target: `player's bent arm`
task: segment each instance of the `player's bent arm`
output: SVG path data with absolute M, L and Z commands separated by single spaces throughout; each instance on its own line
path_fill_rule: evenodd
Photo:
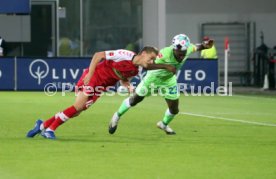
M 97 65 L 99 62 L 105 58 L 105 52 L 96 52 L 93 56 L 91 62 L 89 66 L 89 71 L 87 75 L 85 76 L 84 80 L 84 84 L 87 85 L 94 73 Z
M 211 38 L 210 40 L 204 41 L 200 44 L 196 44 L 196 51 L 202 51 L 200 50 L 208 49 L 212 47 L 214 42 Z
M 164 69 L 165 69 L 175 74 L 176 72 L 176 68 L 174 66 L 166 64 L 149 64 L 145 69 L 149 70 Z
M 123 86 L 127 87 L 130 86 L 130 80 L 120 80 L 120 84 Z
M 126 80 L 120 80 L 120 84 L 123 86 L 127 87 L 127 88 L 130 94 L 131 93 L 134 91 L 134 87 L 132 86 L 130 82 L 131 80 L 131 78 L 130 78 Z

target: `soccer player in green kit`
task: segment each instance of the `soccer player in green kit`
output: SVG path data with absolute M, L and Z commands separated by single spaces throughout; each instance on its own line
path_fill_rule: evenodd
M 109 133 L 112 134 L 116 131 L 120 117 L 125 113 L 132 107 L 142 101 L 144 97 L 149 96 L 151 92 L 160 89 L 162 95 L 165 99 L 168 107 L 164 115 L 163 120 L 157 123 L 157 127 L 161 129 L 170 135 L 176 134 L 168 125 L 179 112 L 179 92 L 177 84 L 177 79 L 176 75 L 171 72 L 161 69 L 156 70 L 152 70 L 147 72 L 147 74 L 140 83 L 136 89 L 134 95 L 124 100 L 118 110 L 114 114 L 109 124 Z M 191 43 L 189 38 L 184 34 L 179 34 L 174 37 L 172 41 L 172 45 L 168 47 L 161 49 L 158 57 L 155 61 L 156 64 L 169 64 L 175 66 L 177 70 L 181 69 L 187 59 L 192 53 L 206 49 L 211 48 L 213 44 L 213 40 L 204 41 L 200 44 L 195 45 Z

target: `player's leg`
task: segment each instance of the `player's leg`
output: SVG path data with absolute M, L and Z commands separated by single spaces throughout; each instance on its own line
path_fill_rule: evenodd
M 43 127 L 47 130 L 41 134 L 47 138 L 52 138 L 50 134 L 54 135 L 54 131 L 61 125 L 69 119 L 78 116 L 81 112 L 89 107 L 92 103 L 96 101 L 99 96 L 95 95 L 95 94 L 92 90 L 95 85 L 96 87 L 97 75 L 96 73 L 95 73 L 89 84 L 90 85 L 84 87 L 83 80 L 87 74 L 88 73 L 88 69 L 86 69 L 77 83 L 76 87 L 75 88 L 75 94 L 77 94 L 76 100 L 74 104 L 62 112 L 57 113 L 57 114 L 43 123 Z
M 126 113 L 130 108 L 135 106 L 137 104 L 141 102 L 144 98 L 144 96 L 140 96 L 135 92 L 133 96 L 129 97 L 124 100 L 119 108 L 113 115 L 111 120 L 109 124 L 109 132 L 110 134 L 114 134 L 117 128 L 120 117 Z
M 166 111 L 163 119 L 163 123 L 166 125 L 167 125 L 174 119 L 175 115 L 177 115 L 179 112 L 179 107 L 178 109 L 179 103 L 179 99 L 174 100 L 166 99 L 167 105 L 168 105 L 168 109 Z
M 136 89 L 134 95 L 124 100 L 119 108 L 113 115 L 111 120 L 109 124 L 108 130 L 110 134 L 114 134 L 117 128 L 120 117 L 124 115 L 131 107 L 133 107 L 139 103 L 144 99 L 144 97 L 150 94 L 149 84 L 145 79 L 143 82 L 142 80 Z
M 49 125 L 51 126 L 44 126 L 48 128 L 46 128 L 45 132 L 42 132 L 42 136 L 49 139 L 55 139 L 55 136 L 54 131 L 61 125 L 70 119 L 78 115 L 89 106 L 86 105 L 90 105 L 86 102 L 89 102 L 89 96 L 83 92 L 79 92 L 76 98 L 76 100 L 74 104 L 63 111 L 55 115 L 56 116 L 54 121 Z M 49 120 L 51 120 L 50 118 Z
M 117 112 L 119 117 L 120 117 L 124 114 L 132 107 L 133 107 L 139 103 L 144 99 L 144 96 L 140 96 L 135 92 L 133 95 L 133 96 L 126 98 L 122 103 Z
M 38 123 L 39 129 L 37 129 L 41 131 L 40 132 L 43 130 L 48 128 L 52 124 L 55 122 L 56 119 L 57 121 L 61 112 L 59 112 L 53 116 L 47 120 L 46 119 L 43 123 L 43 121 L 39 119 L 36 123 Z M 73 116 L 71 118 L 78 116 L 81 112 L 82 111 L 78 112 Z
M 41 120 L 37 120 L 34 128 L 28 132 L 27 137 L 33 137 L 43 131 L 42 135 L 46 138 L 54 139 L 55 137 L 54 132 L 58 126 L 59 126 L 69 119 L 70 118 L 77 116 L 83 109 L 82 110 L 80 106 L 82 106 L 84 102 L 79 99 L 83 99 L 83 97 L 78 97 L 82 95 L 78 95 L 77 99 L 74 105 L 71 106 L 66 109 L 62 112 L 60 112 L 55 115 L 49 119 L 44 122 Z
M 178 107 L 179 105 L 179 92 L 177 86 L 176 79 L 172 79 L 166 82 L 167 85 L 164 89 L 163 87 L 163 94 L 167 104 L 168 108 L 165 113 L 163 119 L 157 123 L 157 127 L 163 130 L 168 134 L 175 134 L 175 133 L 168 125 L 174 118 L 178 113 L 179 111 Z
M 33 137 L 42 132 L 43 134 L 41 135 L 47 135 L 47 133 L 46 131 L 50 132 L 50 134 L 48 138 L 54 138 L 54 134 L 53 131 L 60 125 L 65 122 L 65 121 L 70 118 L 65 117 L 67 113 L 67 116 L 71 116 L 70 112 L 71 113 L 73 113 L 73 114 L 72 118 L 74 115 L 75 108 L 72 106 L 62 111 L 64 112 L 59 112 L 47 120 L 43 122 L 41 119 L 37 120 L 34 128 L 27 133 L 27 137 Z M 50 136 L 51 134 L 52 136 L 52 137 Z
M 74 104 L 63 111 L 56 114 L 54 116 L 43 122 L 41 119 L 37 120 L 36 123 L 35 127 L 27 133 L 27 137 L 33 137 L 43 131 L 43 135 L 47 138 L 55 138 L 53 131 L 55 131 L 57 127 L 64 123 L 66 121 L 70 118 L 74 117 L 80 114 L 82 110 L 87 109 L 91 104 L 97 100 L 98 96 L 89 94 L 89 89 L 91 88 L 84 89 L 83 86 L 83 79 L 86 75 L 88 72 L 88 68 L 82 75 L 77 84 L 76 88 L 76 93 L 77 95 L 76 100 Z M 86 86 L 88 87 L 92 87 L 94 83 L 90 83 L 91 86 Z M 93 78 L 93 79 L 95 83 L 96 78 Z M 50 135 L 52 133 L 52 137 Z
M 177 134 L 173 131 L 174 130 L 170 128 L 168 124 L 174 119 L 175 115 L 177 115 L 179 111 L 178 109 L 178 105 L 179 101 L 178 99 L 176 100 L 172 100 L 166 99 L 167 105 L 168 105 L 168 109 L 166 111 L 162 120 L 157 123 L 157 127 L 163 130 L 168 134 L 170 135 Z

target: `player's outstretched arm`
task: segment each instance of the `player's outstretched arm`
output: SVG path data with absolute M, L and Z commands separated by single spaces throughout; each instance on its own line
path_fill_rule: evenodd
M 212 47 L 214 43 L 214 40 L 210 39 L 205 41 L 204 41 L 200 44 L 196 44 L 197 49 L 195 50 L 200 51 L 206 49 L 208 49 Z
M 149 64 L 147 68 L 144 69 L 150 70 L 161 69 L 165 69 L 175 74 L 176 72 L 176 68 L 174 66 L 165 64 Z
M 105 58 L 105 52 L 96 52 L 93 56 L 89 67 L 89 71 L 85 77 L 84 76 L 83 82 L 84 80 L 84 85 L 87 85 L 92 77 L 95 71 L 97 65 L 101 60 Z

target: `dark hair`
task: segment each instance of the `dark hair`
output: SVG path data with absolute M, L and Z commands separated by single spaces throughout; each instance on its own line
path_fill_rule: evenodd
M 143 49 L 138 53 L 141 54 L 144 50 L 146 53 L 150 53 L 154 52 L 157 56 L 159 53 L 159 52 L 158 48 L 151 46 L 147 46 L 143 47 Z

